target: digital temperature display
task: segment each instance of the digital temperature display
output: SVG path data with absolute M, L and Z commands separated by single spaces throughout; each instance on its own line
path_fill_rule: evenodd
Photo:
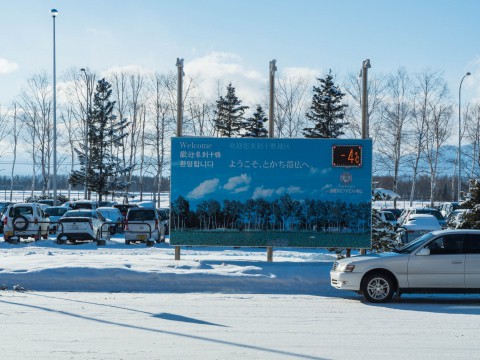
M 358 145 L 332 145 L 332 165 L 335 167 L 362 167 L 362 146 Z

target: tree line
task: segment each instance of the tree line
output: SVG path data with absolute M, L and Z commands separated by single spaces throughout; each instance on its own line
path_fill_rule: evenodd
M 244 202 L 233 200 L 225 200 L 221 203 L 214 199 L 205 200 L 197 205 L 195 210 L 191 210 L 189 201 L 182 196 L 174 200 L 171 206 L 171 227 L 175 230 L 197 229 L 202 230 L 216 230 L 220 229 L 254 231 L 292 231 L 296 230 L 311 231 L 332 231 L 362 233 L 370 231 L 371 204 L 367 202 L 357 204 L 347 203 L 343 201 L 325 201 L 313 199 L 295 200 L 288 194 L 269 202 L 263 198 L 255 199 L 250 199 Z
M 100 75 L 91 69 L 72 68 L 61 76 L 61 85 L 57 91 L 58 103 L 57 143 L 59 150 L 58 160 L 60 173 L 69 174 L 69 189 L 88 183 L 93 191 L 107 195 L 114 191 L 127 191 L 147 177 L 153 178 L 155 191 L 159 192 L 169 175 L 169 139 L 176 132 L 177 80 L 175 73 L 149 73 L 138 70 L 119 70 Z M 392 190 L 399 193 L 405 173 L 409 173 L 408 201 L 419 197 L 419 187 L 428 176 L 429 202 L 441 200 L 444 194 L 455 194 L 458 165 L 456 159 L 447 159 L 443 149 L 453 133 L 456 105 L 441 72 L 430 70 L 412 74 L 402 67 L 390 74 L 370 74 L 368 86 L 370 133 L 374 146 L 374 176 L 390 176 Z M 338 137 L 361 138 L 361 79 L 354 72 L 339 80 L 331 71 L 321 77 L 282 75 L 276 77 L 274 136 L 280 138 L 318 137 L 333 138 Z M 1 156 L 11 156 L 10 181 L 13 188 L 18 153 L 26 153 L 30 157 L 31 175 L 31 190 L 40 186 L 45 193 L 51 190 L 53 138 L 53 105 L 51 77 L 43 72 L 30 77 L 13 103 L 0 109 L 0 135 L 7 143 Z M 183 136 L 267 137 L 268 94 L 253 104 L 246 104 L 237 96 L 234 84 L 216 84 L 216 96 L 206 97 L 202 90 L 206 80 L 186 74 L 183 96 Z M 462 147 L 462 169 L 464 188 L 468 178 L 478 176 L 480 172 L 480 104 L 463 105 L 461 137 L 471 150 L 467 153 Z M 440 184 L 445 176 L 450 178 L 447 190 Z

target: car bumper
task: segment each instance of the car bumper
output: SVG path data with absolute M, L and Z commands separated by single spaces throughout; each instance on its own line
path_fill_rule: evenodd
M 352 272 L 345 272 L 331 271 L 330 274 L 331 286 L 338 289 L 357 291 L 359 291 L 363 274 Z
M 95 236 L 94 238 L 93 234 L 87 233 L 78 233 L 65 232 L 57 234 L 57 237 L 60 238 L 66 237 L 68 240 L 81 241 L 90 241 L 95 240 Z
M 140 232 L 126 231 L 124 232 L 125 240 L 130 241 L 147 241 L 148 239 L 152 239 L 156 241 L 159 239 L 158 231 L 152 231 L 151 235 L 146 232 L 144 233 Z

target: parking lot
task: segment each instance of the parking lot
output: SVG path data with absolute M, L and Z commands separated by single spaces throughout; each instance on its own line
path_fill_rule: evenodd
M 152 293 L 17 292 L 7 291 L 0 294 L 1 348 L 2 359 L 167 359 L 346 359 L 474 359 L 480 356 L 478 333 L 480 326 L 480 301 L 478 297 L 459 298 L 443 297 L 408 297 L 397 303 L 373 306 L 362 302 L 358 296 L 339 294 L 343 297 L 287 294 L 191 293 L 186 294 L 170 293 L 166 294 Z

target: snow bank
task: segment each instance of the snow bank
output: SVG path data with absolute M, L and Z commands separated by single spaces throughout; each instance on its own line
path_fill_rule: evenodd
M 121 243 L 121 239 L 114 239 L 105 246 L 97 248 L 95 244 L 89 243 L 81 245 L 58 245 L 51 240 L 11 245 L 0 241 L 0 286 L 10 289 L 17 285 L 27 290 L 44 291 L 90 291 L 127 292 L 195 292 L 313 294 L 327 293 L 333 290 L 329 284 L 329 273 L 334 256 L 321 249 L 278 249 L 274 251 L 274 262 L 266 262 L 266 249 L 244 248 L 240 249 L 191 247 L 182 248 L 180 261 L 174 261 L 174 249 L 167 244 L 158 245 L 152 248 L 146 248 L 144 244 L 133 246 L 127 246 Z

